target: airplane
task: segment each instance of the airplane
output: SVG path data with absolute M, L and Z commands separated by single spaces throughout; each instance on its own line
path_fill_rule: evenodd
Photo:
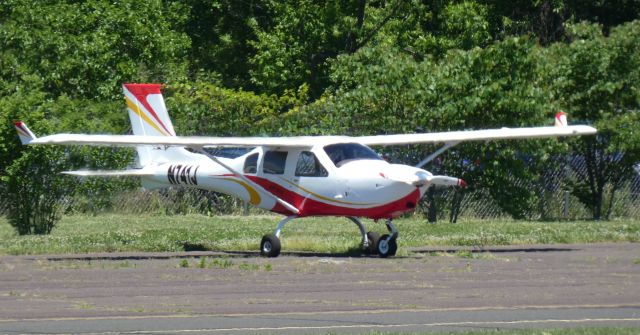
M 448 149 L 463 141 L 484 141 L 502 139 L 524 139 L 595 134 L 597 129 L 584 125 L 567 125 L 566 116 L 563 112 L 557 113 L 555 126 L 544 127 L 510 128 L 407 134 L 360 136 L 239 137 L 185 137 L 176 135 L 161 92 L 161 84 L 131 84 L 122 85 L 133 135 L 55 134 L 37 138 L 24 122 L 16 121 L 15 126 L 22 144 L 37 144 L 112 146 L 127 146 L 136 148 L 139 167 L 120 171 L 67 171 L 62 173 L 78 176 L 139 176 L 143 187 L 153 189 L 180 185 L 223 193 L 239 198 L 251 205 L 286 216 L 278 223 L 274 233 L 263 236 L 260 245 L 260 254 L 267 257 L 277 257 L 281 250 L 281 233 L 285 225 L 293 219 L 312 216 L 329 216 L 346 217 L 358 226 L 362 238 L 361 243 L 364 252 L 384 258 L 396 255 L 398 232 L 392 220 L 414 210 L 420 199 L 431 185 L 466 187 L 465 181 L 455 177 L 432 174 L 421 167 Z M 415 166 L 392 164 L 382 159 L 370 146 L 404 145 L 417 143 L 445 143 L 442 147 Z M 381 236 L 373 231 L 367 232 L 360 218 L 383 220 L 389 233 Z

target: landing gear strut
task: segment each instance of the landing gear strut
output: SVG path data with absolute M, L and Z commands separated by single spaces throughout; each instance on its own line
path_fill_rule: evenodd
M 370 254 L 375 255 L 377 252 L 376 246 L 380 237 L 378 233 L 372 232 L 366 232 L 366 229 L 361 221 L 356 217 L 348 217 L 351 221 L 357 225 L 360 231 L 362 238 L 361 246 L 363 250 L 366 254 Z
M 351 221 L 357 225 L 361 234 L 362 238 L 361 244 L 364 252 L 373 255 L 377 254 L 383 258 L 396 255 L 397 247 L 396 239 L 398 235 L 397 231 L 390 218 L 386 222 L 386 226 L 390 233 L 382 236 L 375 232 L 367 232 L 365 227 L 358 217 L 348 217 Z M 271 257 L 275 257 L 279 256 L 281 249 L 280 235 L 283 228 L 288 222 L 298 217 L 297 215 L 293 215 L 287 217 L 280 221 L 274 233 L 263 236 L 260 246 L 260 252 L 262 256 Z
M 274 234 L 266 235 L 263 236 L 260 247 L 260 252 L 262 256 L 271 257 L 275 257 L 279 256 L 281 249 L 281 244 L 279 239 L 281 231 L 286 224 L 293 219 L 298 217 L 294 215 L 285 218 L 279 222 Z

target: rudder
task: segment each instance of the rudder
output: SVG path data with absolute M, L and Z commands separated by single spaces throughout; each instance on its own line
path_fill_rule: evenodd
M 123 89 L 133 133 L 134 135 L 155 136 L 175 136 L 175 132 L 167 111 L 161 91 L 161 84 L 139 84 L 129 83 L 123 85 Z M 144 166 L 150 163 L 153 157 L 152 153 L 153 149 L 149 147 L 141 147 L 136 148 L 138 153 L 140 166 Z

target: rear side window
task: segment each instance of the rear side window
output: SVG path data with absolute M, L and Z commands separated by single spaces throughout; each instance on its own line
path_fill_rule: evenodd
M 324 177 L 328 176 L 327 170 L 323 167 L 312 152 L 302 151 L 299 156 L 296 167 L 295 176 L 314 177 Z
M 263 172 L 269 174 L 284 174 L 286 161 L 288 152 L 278 151 L 268 151 L 265 153 L 263 167 Z
M 245 161 L 244 165 L 243 172 L 249 174 L 255 174 L 257 171 L 257 163 L 259 154 L 258 153 L 254 153 L 254 154 L 248 156 Z

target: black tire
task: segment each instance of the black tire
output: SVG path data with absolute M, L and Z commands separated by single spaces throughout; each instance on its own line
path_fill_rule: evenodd
M 280 241 L 278 237 L 274 235 L 265 235 L 262 239 L 260 246 L 260 252 L 262 256 L 269 257 L 277 257 L 280 253 L 281 249 L 281 245 Z
M 396 239 L 391 239 L 391 240 L 387 242 L 388 236 L 390 235 L 386 234 L 381 236 L 376 246 L 377 251 L 380 257 L 384 258 L 395 255 L 397 251 L 397 244 Z
M 368 247 L 364 250 L 366 254 L 375 255 L 379 252 L 377 252 L 377 247 L 380 236 L 377 232 L 368 232 L 367 234 L 367 238 L 369 243 Z

